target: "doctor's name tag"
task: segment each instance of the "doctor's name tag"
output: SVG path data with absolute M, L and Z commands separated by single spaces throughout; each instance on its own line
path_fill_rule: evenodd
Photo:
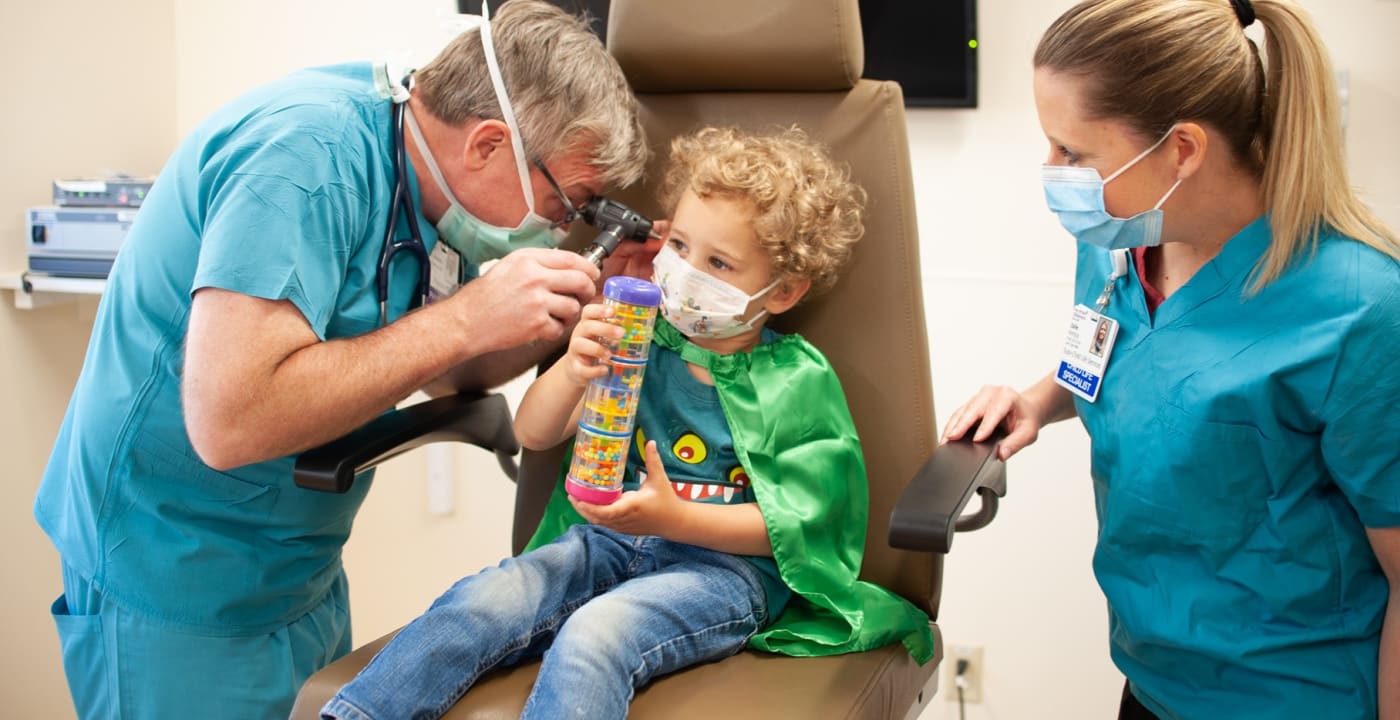
M 1058 384 L 1090 402 L 1096 401 L 1118 329 L 1118 322 L 1081 304 L 1075 306 L 1060 362 L 1054 377 Z
M 460 256 L 457 252 L 449 248 L 441 239 L 435 246 L 429 257 L 430 275 L 428 302 L 432 303 L 450 296 L 462 285 L 463 267 Z

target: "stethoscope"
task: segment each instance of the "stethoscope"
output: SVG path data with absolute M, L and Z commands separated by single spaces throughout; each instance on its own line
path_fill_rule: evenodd
M 416 291 L 408 306 L 411 310 L 426 304 L 430 283 L 430 267 L 428 254 L 417 223 L 417 212 L 413 202 L 408 182 L 408 169 L 404 136 L 404 114 L 408 102 L 392 100 L 391 116 L 395 178 L 392 202 L 377 271 L 377 294 L 380 310 L 380 325 L 387 325 L 387 305 L 391 262 L 399 252 L 406 251 L 414 257 L 419 267 L 419 278 Z M 409 236 L 401 239 L 397 235 L 398 220 L 401 210 L 407 223 Z M 401 81 L 404 88 L 409 86 L 411 74 Z

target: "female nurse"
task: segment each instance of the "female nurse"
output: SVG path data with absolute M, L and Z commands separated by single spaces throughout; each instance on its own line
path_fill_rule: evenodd
M 1400 569 L 1400 242 L 1352 193 L 1345 171 L 1337 97 L 1325 48 L 1305 11 L 1288 0 L 1089 0 L 1064 13 L 1045 33 L 1035 55 L 1034 92 L 1040 121 L 1051 148 L 1043 179 L 1048 204 L 1078 241 L 1074 319 L 1058 369 L 1024 391 L 987 386 L 949 418 L 945 438 L 985 438 L 1001 427 L 1003 459 L 1034 441 L 1041 426 L 1078 415 L 1090 435 L 1099 534 L 1092 567 L 1108 601 L 1112 658 L 1127 678 L 1120 718 L 1400 718 Z M 1111 325 L 1103 359 L 1088 354 L 1099 319 Z M 1263 26 L 1268 65 L 1244 29 L 1257 21 Z

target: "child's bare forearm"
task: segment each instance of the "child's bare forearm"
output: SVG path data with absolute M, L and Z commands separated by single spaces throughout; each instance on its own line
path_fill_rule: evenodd
M 757 503 L 746 503 L 734 505 L 723 505 L 694 502 L 684 502 L 680 520 L 665 532 L 667 539 L 730 554 L 771 557 L 773 553 L 764 518 Z
M 540 450 L 551 448 L 574 434 L 578 420 L 582 396 L 584 388 L 572 382 L 563 368 L 566 356 L 554 364 L 531 385 L 522 400 L 514 421 L 515 434 L 519 443 L 527 449 Z

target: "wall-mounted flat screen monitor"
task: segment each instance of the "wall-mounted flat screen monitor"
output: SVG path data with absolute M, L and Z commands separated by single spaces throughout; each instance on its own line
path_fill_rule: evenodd
M 975 107 L 977 103 L 977 57 L 976 0 L 859 0 L 865 50 L 865 78 L 897 81 L 903 88 L 906 105 L 921 107 Z M 610 0 L 551 0 L 554 4 L 574 12 L 586 12 L 594 18 L 593 29 L 605 39 Z M 481 0 L 458 0 L 459 11 L 480 13 Z M 652 0 L 658 2 L 692 0 Z

